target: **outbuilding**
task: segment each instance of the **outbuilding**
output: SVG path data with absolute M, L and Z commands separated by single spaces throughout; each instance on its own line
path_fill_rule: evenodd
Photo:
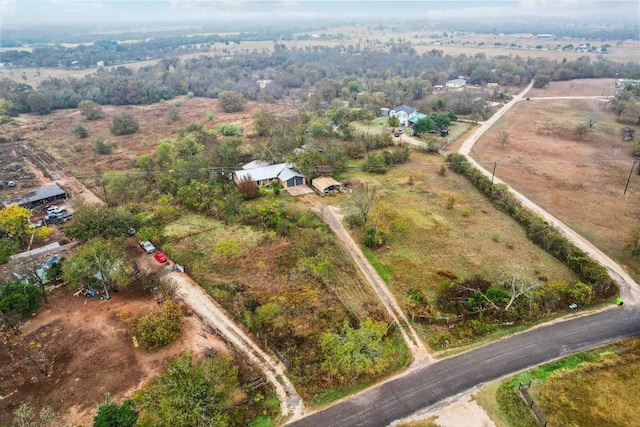
M 59 201 L 67 198 L 67 194 L 59 185 L 55 183 L 53 184 L 47 185 L 26 193 L 25 196 L 20 199 L 18 199 L 3 201 L 4 208 L 14 203 L 21 207 L 28 208 L 32 208 L 38 205 L 42 205 Z
M 312 180 L 312 185 L 316 191 L 323 195 L 329 194 L 335 191 L 342 191 L 342 184 L 331 177 L 320 176 Z

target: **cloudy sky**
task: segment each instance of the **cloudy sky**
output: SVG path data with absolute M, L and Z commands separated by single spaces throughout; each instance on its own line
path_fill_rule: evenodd
M 498 0 L 494 1 L 452 0 L 447 1 L 423 0 L 133 0 L 0 0 L 0 26 L 5 28 L 37 24 L 134 22 L 149 23 L 228 20 L 260 20 L 272 22 L 279 20 L 308 20 L 340 17 L 349 19 L 387 17 L 414 19 L 474 18 L 481 19 L 496 16 L 520 15 L 581 17 L 616 16 L 640 20 L 639 0 Z

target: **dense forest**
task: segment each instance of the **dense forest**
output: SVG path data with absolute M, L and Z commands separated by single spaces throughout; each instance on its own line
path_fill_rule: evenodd
M 471 85 L 499 84 L 503 86 L 523 86 L 536 77 L 552 80 L 630 76 L 640 67 L 637 63 L 617 63 L 602 57 L 583 56 L 573 61 L 554 61 L 542 58 L 524 58 L 517 56 L 488 57 L 481 53 L 471 57 L 464 55 L 453 57 L 435 49 L 420 56 L 409 44 L 394 44 L 375 49 L 359 46 L 290 48 L 276 42 L 273 53 L 230 54 L 226 53 L 183 60 L 178 57 L 164 58 L 155 65 L 143 67 L 136 71 L 124 66 L 101 68 L 95 73 L 82 78 L 59 79 L 50 78 L 34 88 L 26 83 L 7 79 L 0 80 L 0 97 L 6 100 L 5 113 L 12 115 L 27 112 L 45 114 L 54 109 L 75 108 L 81 100 L 89 100 L 105 105 L 149 104 L 191 93 L 196 96 L 216 98 L 222 91 L 235 91 L 243 94 L 246 99 L 274 102 L 297 93 L 299 101 L 310 102 L 316 108 L 327 106 L 336 98 L 348 99 L 351 106 L 376 111 L 379 107 L 419 101 L 431 92 L 432 88 L 458 76 L 466 76 Z M 117 53 L 121 44 L 113 42 L 100 42 L 82 49 L 108 49 Z M 470 114 L 461 107 L 453 109 L 456 114 Z M 258 79 L 270 80 L 262 89 L 258 84 Z

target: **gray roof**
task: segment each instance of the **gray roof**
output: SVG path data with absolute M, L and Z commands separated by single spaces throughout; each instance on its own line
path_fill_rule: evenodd
M 279 164 L 271 165 L 263 167 L 258 167 L 251 169 L 246 169 L 235 171 L 234 173 L 239 180 L 245 179 L 245 177 L 250 176 L 251 181 L 257 182 L 258 181 L 269 180 L 277 178 L 282 181 L 286 181 L 295 176 L 305 177 L 303 175 L 293 170 L 290 166 L 285 163 L 281 163 Z
M 242 169 L 246 170 L 269 166 L 269 163 L 259 160 L 254 160 L 242 166 Z
M 406 105 L 400 105 L 402 106 L 395 107 L 393 111 L 399 112 L 397 111 L 402 111 L 408 114 L 409 115 L 415 112 L 417 110 L 414 108 L 410 107 Z
M 65 196 L 66 192 L 60 187 L 56 183 L 41 187 L 33 191 L 28 192 L 22 199 L 11 200 L 9 201 L 4 201 L 3 203 L 5 207 L 13 203 L 19 204 L 19 206 L 37 202 L 51 198 Z

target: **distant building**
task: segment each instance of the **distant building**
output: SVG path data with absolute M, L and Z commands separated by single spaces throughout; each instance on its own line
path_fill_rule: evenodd
M 103 67 L 105 66 L 105 62 L 103 61 L 98 61 L 97 64 L 98 67 Z
M 467 82 L 465 79 L 461 78 L 457 78 L 446 82 L 446 87 L 451 88 L 458 88 L 463 87 L 465 86 Z
M 380 109 L 380 116 L 387 117 L 389 116 L 390 110 L 391 109 L 383 107 L 381 108 Z

